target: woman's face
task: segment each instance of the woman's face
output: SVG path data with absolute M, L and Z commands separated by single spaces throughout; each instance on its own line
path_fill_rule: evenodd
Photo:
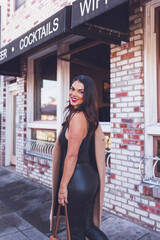
M 82 83 L 77 80 L 77 81 L 74 82 L 71 87 L 69 93 L 69 97 L 70 103 L 74 108 L 75 109 L 81 104 L 83 103 L 84 95 L 84 87 L 83 83 Z

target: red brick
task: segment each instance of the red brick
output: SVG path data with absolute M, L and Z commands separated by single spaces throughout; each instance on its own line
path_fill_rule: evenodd
M 123 129 L 123 133 L 125 133 L 134 134 L 134 129 Z
M 123 139 L 122 142 L 123 144 L 127 144 L 132 145 L 134 144 L 134 140 L 129 140 Z
M 117 55 L 116 51 L 115 53 L 111 53 L 110 57 L 113 58 L 117 56 Z
M 143 188 L 143 191 L 146 196 L 147 194 L 148 196 L 148 189 L 145 185 Z
M 144 132 L 144 130 L 142 129 L 135 129 L 135 133 L 138 134 L 143 134 Z
M 116 137 L 119 138 L 123 138 L 124 137 L 123 134 L 118 134 L 120 133 L 116 134 Z
M 134 110 L 134 112 L 139 112 L 140 110 L 140 108 L 139 107 L 135 107 Z
M 121 50 L 127 49 L 134 46 L 134 42 L 132 40 L 132 42 L 124 44 L 123 44 L 121 48 L 123 49 Z
M 29 14 L 24 17 L 27 19 L 30 17 L 30 14 Z
M 120 124 L 120 128 L 127 128 L 127 124 Z
M 38 20 L 34 22 L 34 25 L 37 25 L 38 24 Z
M 120 143 L 120 147 L 119 145 L 120 149 L 127 149 L 129 147 L 126 145 L 121 145 Z
M 131 138 L 134 139 L 140 139 L 140 136 L 138 135 L 132 135 Z
M 31 3 L 32 6 L 36 1 L 37 0 L 33 0 Z
M 128 95 L 128 93 L 127 92 L 121 92 L 123 93 L 118 93 L 117 92 L 116 97 L 124 97 Z
M 62 7 L 64 7 L 68 5 L 68 2 L 66 1 L 62 3 L 61 6 Z
M 156 208 L 160 209 L 160 204 L 156 203 Z
M 150 196 L 154 195 L 153 194 L 152 188 L 148 188 L 148 195 Z
M 122 123 L 133 123 L 133 119 L 122 119 Z
M 144 145 L 144 141 L 135 141 L 135 145 Z
M 111 173 L 110 177 L 113 179 L 115 179 L 115 174 Z
M 151 213 L 156 214 L 156 210 L 154 208 L 147 206 L 146 210 Z
M 122 60 L 126 60 L 127 59 L 135 57 L 134 56 L 134 52 L 132 52 L 127 54 L 126 54 L 122 56 Z

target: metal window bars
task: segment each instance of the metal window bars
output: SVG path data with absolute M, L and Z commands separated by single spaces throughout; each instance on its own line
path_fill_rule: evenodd
M 40 140 L 26 139 L 25 138 L 24 146 L 24 150 L 25 154 L 27 154 L 39 157 L 44 158 L 51 160 L 52 160 L 52 155 L 54 144 L 53 142 L 44 141 Z
M 140 162 L 139 167 L 139 171 L 140 175 L 143 180 L 143 182 L 152 184 L 156 185 L 160 185 L 160 172 L 158 171 L 157 170 L 160 163 L 160 159 L 157 155 L 156 157 L 150 156 L 143 156 Z
M 111 150 L 110 149 L 106 149 L 105 151 L 105 155 L 106 169 L 106 173 L 109 174 L 111 173 L 111 166 L 110 168 L 111 162 Z
M 52 160 L 52 154 L 54 146 L 54 144 L 53 142 L 43 141 L 41 140 L 25 139 L 24 146 L 24 150 L 25 154 L 27 154 L 32 155 L 37 157 L 46 158 L 50 160 Z M 106 171 L 106 173 L 110 174 L 111 170 L 110 171 L 111 167 L 110 169 L 111 150 L 110 149 L 106 149 L 105 152 Z

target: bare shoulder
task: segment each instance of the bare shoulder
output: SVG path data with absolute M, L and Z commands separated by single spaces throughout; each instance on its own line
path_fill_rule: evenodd
M 69 129 L 72 133 L 72 131 L 77 132 L 83 132 L 83 134 L 84 136 L 87 130 L 87 121 L 85 116 L 83 112 L 78 112 L 74 114 L 71 118 L 69 125 Z
M 84 122 L 86 122 L 86 118 L 83 112 L 78 112 L 74 114 L 73 113 L 73 117 L 72 115 L 70 122 L 72 123 L 75 122 L 79 123 Z

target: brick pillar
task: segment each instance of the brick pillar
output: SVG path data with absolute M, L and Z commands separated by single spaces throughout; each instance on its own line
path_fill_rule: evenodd
M 4 76 L 1 76 L 0 81 L 0 166 L 4 166 L 5 164 L 5 138 L 6 122 L 6 84 Z
M 140 217 L 136 210 L 138 207 L 137 201 L 140 196 L 137 186 L 142 182 L 139 173 L 139 168 L 140 158 L 144 151 L 144 95 L 143 88 L 144 90 L 143 69 L 143 50 L 144 46 L 143 35 L 143 19 L 144 15 L 141 1 L 133 0 L 130 3 L 130 15 L 129 19 L 130 41 L 119 46 L 112 45 L 111 48 L 111 152 L 112 150 L 111 159 L 111 175 L 110 184 L 106 184 L 104 208 L 118 215 L 132 219 L 139 222 Z
M 25 58 L 23 58 L 21 62 L 21 69 L 22 77 L 18 78 L 17 79 L 17 111 L 16 113 L 17 117 L 16 136 L 16 171 L 23 175 L 24 157 L 24 141 L 26 137 L 26 126 L 27 106 L 27 87 L 26 89 L 27 83 L 27 59 Z

